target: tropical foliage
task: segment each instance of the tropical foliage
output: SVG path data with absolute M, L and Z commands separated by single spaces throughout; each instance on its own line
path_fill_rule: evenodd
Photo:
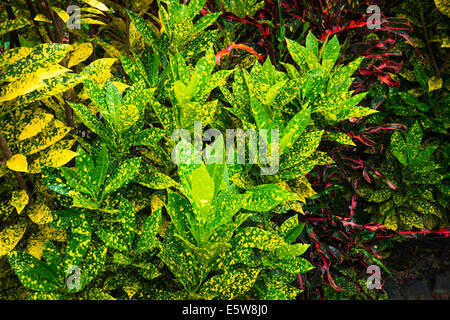
M 414 3 L 420 16 L 402 17 L 403 5 L 387 7 L 381 29 L 367 30 L 368 15 L 361 1 L 288 2 L 243 0 L 237 1 L 110 1 L 84 0 L 76 7 L 69 1 L 2 1 L 0 19 L 0 285 L 1 299 L 295 299 L 386 298 L 386 294 L 365 288 L 365 266 L 376 263 L 389 273 L 381 258 L 393 240 L 412 234 L 449 236 L 448 131 L 448 40 L 441 26 L 448 22 L 448 8 L 441 2 Z M 407 53 L 405 62 L 396 61 L 399 52 Z M 411 26 L 421 26 L 422 32 L 413 33 Z M 230 148 L 229 130 L 235 131 Z M 438 18 L 426 23 L 431 13 Z

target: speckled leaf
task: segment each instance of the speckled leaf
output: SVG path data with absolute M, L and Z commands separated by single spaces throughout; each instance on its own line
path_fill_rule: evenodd
M 288 49 L 293 59 L 297 65 L 306 70 L 315 68 L 319 66 L 318 60 L 312 51 L 307 50 L 307 49 L 296 42 L 290 39 L 286 39 Z
M 339 56 L 340 50 L 340 45 L 337 36 L 335 35 L 325 46 L 322 50 L 322 64 L 323 66 L 326 70 L 328 72 L 332 69 L 336 61 Z
M 19 279 L 24 286 L 32 290 L 39 291 L 52 291 L 60 288 L 61 286 L 56 275 L 52 273 L 50 268 L 43 262 L 28 253 L 20 251 L 14 251 L 7 254 L 11 265 Z
M 216 297 L 222 299 L 232 299 L 244 294 L 251 289 L 260 271 L 259 269 L 250 269 L 246 270 L 238 270 L 226 272 L 220 275 L 214 276 L 205 282 L 200 289 L 200 294 L 210 299 Z
M 291 148 L 285 151 L 281 157 L 279 170 L 283 170 L 296 166 L 314 153 L 318 147 L 320 143 L 323 134 L 323 130 L 319 131 L 308 132 L 304 134 L 297 141 Z
M 30 24 L 30 23 L 27 19 L 23 18 L 17 18 L 13 20 L 7 20 L 5 21 L 0 23 L 0 35 L 2 35 L 12 31 L 15 30 L 19 29 L 26 26 Z
M 326 140 L 336 141 L 337 142 L 341 144 L 348 145 L 356 146 L 352 139 L 346 134 L 344 132 L 330 131 L 328 132 L 326 132 L 323 138 Z
M 80 74 L 82 76 L 98 83 L 102 84 L 111 76 L 110 69 L 117 59 L 109 58 L 101 58 L 103 59 L 98 59 L 94 61 L 84 68 Z
M 33 203 L 28 213 L 29 218 L 35 223 L 38 224 L 45 224 L 53 221 L 53 217 L 51 209 L 44 203 Z
M 7 62 L 6 66 L 1 66 L 5 69 L 2 74 L 1 79 L 12 82 L 12 81 L 19 80 L 26 74 L 33 74 L 37 75 L 44 74 L 50 70 L 56 70 L 55 68 L 61 68 L 56 64 L 63 59 L 69 50 L 69 44 L 46 43 L 48 44 L 42 44 L 35 46 L 29 54 L 11 62 Z M 38 76 L 37 79 L 42 79 L 42 76 Z
M 20 214 L 28 203 L 29 201 L 29 197 L 26 191 L 25 190 L 22 190 L 18 191 L 13 191 L 12 193 L 12 197 L 10 203 L 12 206 L 16 208 L 18 214 Z
M 158 240 L 156 236 L 161 227 L 162 217 L 162 210 L 160 209 L 151 213 L 149 217 L 146 219 L 142 233 L 140 237 L 136 248 L 136 252 L 141 253 L 149 250 L 154 247 Z
M 284 202 L 289 200 L 293 200 L 297 199 L 297 196 L 278 185 L 272 184 L 267 184 L 263 185 L 260 185 L 251 189 L 247 190 L 247 192 L 249 195 L 248 202 L 242 206 L 245 210 L 260 212 L 266 212 L 271 210 L 280 204 Z
M 141 157 L 138 158 L 128 159 L 122 162 L 116 170 L 113 175 L 106 180 L 105 187 L 102 194 L 102 198 L 104 198 L 132 180 L 138 172 L 140 167 Z
M 393 192 L 392 190 L 388 188 L 383 188 L 385 189 L 378 190 L 372 193 L 371 194 L 369 200 L 371 202 L 375 202 L 380 203 L 385 201 L 389 199 L 393 196 Z
M 420 147 L 423 135 L 422 130 L 418 122 L 415 122 L 414 124 L 408 133 L 406 140 L 406 148 L 405 146 L 406 155 L 408 159 L 409 160 L 413 159 L 418 153 L 420 151 Z
M 92 245 L 86 256 L 83 260 L 80 266 L 81 274 L 81 289 L 82 289 L 99 274 L 102 269 L 106 258 L 107 248 L 106 246 L 92 246 Z
M 31 121 L 27 124 L 25 126 L 21 131 L 21 132 L 18 138 L 19 141 L 27 139 L 32 137 L 36 135 L 42 131 L 54 118 L 55 117 L 51 114 L 47 113 L 42 113 L 34 116 Z
M 108 136 L 108 135 L 105 128 L 98 118 L 93 114 L 89 108 L 82 104 L 75 104 L 69 103 L 75 113 L 85 125 L 95 133 L 99 135 L 104 138 Z
M 152 189 L 166 189 L 178 185 L 178 183 L 168 176 L 156 170 L 154 170 L 144 174 L 138 174 L 135 179 L 135 182 Z
M 64 273 L 61 254 L 60 253 L 57 247 L 49 240 L 48 239 L 45 243 L 44 247 L 43 256 L 46 264 L 53 274 L 56 275 L 59 283 L 63 282 L 64 278 Z
M 46 167 L 42 169 L 42 178 L 45 183 L 47 187 L 56 192 L 63 195 L 68 196 L 71 191 L 73 191 L 73 190 L 65 180 L 62 175 L 59 169 L 56 168 Z
M 65 124 L 55 122 L 55 126 L 47 130 L 44 130 L 39 134 L 28 139 L 19 142 L 18 147 L 22 154 L 27 155 L 31 155 L 43 150 L 59 141 L 68 134 L 71 128 L 64 125 Z
M 404 140 L 400 132 L 396 131 L 392 134 L 391 139 L 391 145 L 393 153 L 395 156 L 400 162 L 401 163 L 406 166 L 408 163 L 408 159 L 405 141 Z
M 175 227 L 178 234 L 185 239 L 194 240 L 189 230 L 189 220 L 193 221 L 193 214 L 191 205 L 187 199 L 179 194 L 173 192 L 168 189 L 168 196 L 167 211 Z
M 283 238 L 276 234 L 256 227 L 246 227 L 246 228 L 238 230 L 233 240 L 234 245 L 241 248 L 256 248 L 270 252 L 272 252 L 279 248 L 283 248 L 287 245 Z
M 93 51 L 93 47 L 91 43 L 77 43 L 71 46 L 73 46 L 73 54 L 71 54 L 68 63 L 68 68 L 70 68 L 84 61 L 89 58 Z
M 0 258 L 6 254 L 10 251 L 13 250 L 24 234 L 26 230 L 26 224 L 18 223 L 13 225 L 5 227 L 0 233 Z
M 286 242 L 287 243 L 291 243 L 295 241 L 302 232 L 304 227 L 304 224 L 299 224 L 297 215 L 295 215 L 285 221 L 280 227 L 278 231 L 278 235 L 282 237 L 283 237 Z
M 142 17 L 135 13 L 127 10 L 127 12 L 129 16 L 131 21 L 135 26 L 137 30 L 142 36 L 147 44 L 154 47 L 159 52 L 165 56 L 166 52 L 164 52 L 164 48 L 159 38 L 155 32 L 147 23 Z
M 284 128 L 282 137 L 280 143 L 280 154 L 281 154 L 288 149 L 299 139 L 310 120 L 311 112 L 311 108 L 307 108 L 296 114 L 294 117 L 291 118 L 291 119 L 285 128 Z
M 296 274 L 296 275 L 305 273 L 315 268 L 314 267 L 310 262 L 309 263 L 306 259 L 299 257 L 291 259 L 269 260 L 264 261 L 264 265 L 265 264 L 273 268 L 278 268 L 284 271 L 292 274 Z
M 64 259 L 64 272 L 66 272 L 69 267 L 73 265 L 74 266 L 79 266 L 89 247 L 91 242 L 91 235 L 89 234 L 72 233 L 69 237 L 67 243 Z

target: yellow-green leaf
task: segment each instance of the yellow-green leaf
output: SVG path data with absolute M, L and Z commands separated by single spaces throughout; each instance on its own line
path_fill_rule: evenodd
M 14 207 L 16 208 L 18 214 L 20 214 L 28 203 L 29 201 L 29 197 L 25 190 L 21 190 L 19 191 L 14 191 L 12 194 L 12 196 L 10 204 Z
M 50 7 L 55 11 L 58 16 L 62 19 L 65 24 L 69 19 L 70 18 L 68 13 L 65 11 L 57 7 L 52 7 L 54 6 Z
M 28 215 L 31 220 L 37 224 L 45 224 L 53 221 L 53 217 L 50 209 L 46 204 L 42 203 L 38 204 L 35 204 L 31 209 L 29 214 Z
M 91 55 L 93 51 L 93 47 L 91 43 L 80 43 L 82 44 L 77 44 L 73 45 L 73 49 L 74 49 L 73 53 L 70 57 L 68 64 L 69 68 L 82 62 L 86 60 Z
M 13 20 L 9 20 L 0 23 L 0 35 L 2 35 L 11 31 L 19 29 L 29 24 L 28 20 L 24 18 L 18 18 Z
M 41 113 L 43 114 L 36 115 L 24 128 L 20 134 L 18 138 L 19 141 L 21 141 L 32 137 L 36 135 L 44 129 L 50 122 L 55 117 L 51 114 L 47 113 Z
M 28 164 L 27 160 L 25 156 L 21 154 L 16 154 L 7 161 L 6 164 L 8 168 L 14 171 L 25 172 L 27 172 L 28 168 Z
M 107 12 L 108 11 L 109 11 L 108 7 L 101 2 L 96 0 L 81 0 L 85 3 L 88 4 L 93 7 L 101 11 Z
M 4 230 L 3 229 L 0 233 L 0 257 L 1 257 L 6 254 L 10 251 L 15 247 L 22 237 L 26 230 L 26 226 L 23 224 L 17 224 L 6 227 Z

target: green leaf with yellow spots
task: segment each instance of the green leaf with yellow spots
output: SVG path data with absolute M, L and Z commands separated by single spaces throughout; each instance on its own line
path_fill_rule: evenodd
M 44 260 L 50 270 L 51 270 L 52 274 L 56 275 L 59 283 L 63 282 L 64 280 L 64 274 L 62 257 L 60 253 L 58 248 L 49 240 L 46 240 L 43 253 Z
M 64 259 L 64 272 L 66 272 L 70 266 L 79 266 L 85 255 L 91 243 L 91 235 L 89 234 L 72 233 L 69 237 L 67 242 L 65 254 Z
M 3 22 L 0 23 L 0 35 L 2 35 L 12 31 L 15 30 L 22 28 L 30 24 L 30 23 L 27 19 L 23 18 L 17 18 L 13 20 L 7 20 Z
M 341 144 L 348 145 L 356 146 L 352 139 L 346 134 L 344 132 L 332 131 L 328 131 L 327 133 L 326 131 L 323 137 L 324 139 L 325 140 L 335 141 Z
M 214 276 L 207 280 L 201 287 L 199 293 L 207 299 L 217 298 L 222 299 L 232 299 L 243 295 L 250 290 L 255 282 L 260 271 L 259 269 L 245 269 L 243 270 L 237 270 L 226 272 L 222 274 Z
M 406 144 L 400 132 L 396 131 L 392 134 L 391 139 L 391 145 L 393 153 L 398 160 L 404 165 L 408 165 L 408 157 L 407 153 Z
M 301 68 L 305 70 L 313 69 L 319 67 L 319 63 L 316 55 L 311 51 L 292 40 L 286 39 L 288 49 L 290 54 L 295 63 Z
M 282 187 L 278 185 L 272 184 L 264 184 L 247 190 L 248 198 L 248 202 L 242 206 L 245 210 L 260 212 L 266 212 L 271 210 L 280 204 L 290 200 L 295 200 L 299 197 L 290 192 Z
M 157 242 L 160 242 L 156 236 L 159 231 L 161 227 L 162 219 L 162 210 L 158 209 L 150 214 L 145 221 L 142 233 L 139 238 L 135 251 L 138 253 L 141 253 L 149 250 L 156 246 Z
M 284 128 L 282 136 L 279 147 L 280 147 L 280 156 L 286 150 L 288 149 L 300 138 L 304 131 L 310 120 L 311 112 L 311 108 L 307 108 L 294 115 L 288 123 L 286 127 Z
M 106 259 L 107 247 L 102 245 L 91 244 L 91 246 L 86 256 L 83 260 L 80 266 L 81 277 L 80 282 L 81 280 L 81 290 L 95 278 L 102 270 Z
M 32 290 L 46 292 L 56 290 L 62 287 L 62 284 L 59 280 L 57 275 L 53 273 L 51 268 L 45 263 L 39 260 L 30 254 L 22 251 L 13 251 L 8 254 L 9 263 L 14 270 L 20 281 L 24 286 Z
M 132 180 L 137 174 L 140 166 L 141 158 L 128 159 L 122 162 L 118 168 L 115 171 L 111 177 L 106 180 L 104 189 L 102 193 L 102 199 L 114 192 Z

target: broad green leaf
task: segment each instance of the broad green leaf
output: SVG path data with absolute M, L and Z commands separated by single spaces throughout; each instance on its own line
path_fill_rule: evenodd
M 58 281 L 57 275 L 53 274 L 50 268 L 43 262 L 28 253 L 20 251 L 14 251 L 7 254 L 11 265 L 19 279 L 24 286 L 32 290 L 46 292 L 58 289 L 62 286 Z

